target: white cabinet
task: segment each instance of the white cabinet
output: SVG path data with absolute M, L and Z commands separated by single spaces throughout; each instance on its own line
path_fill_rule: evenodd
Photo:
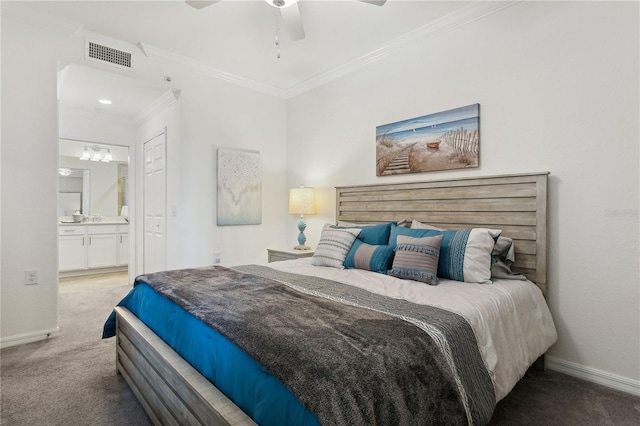
M 59 271 L 82 269 L 86 268 L 86 252 L 85 226 L 67 226 L 59 228 Z
M 88 246 L 87 264 L 88 268 L 92 268 L 111 267 L 116 265 L 117 259 L 117 225 L 96 225 L 92 226 L 87 226 Z
M 129 258 L 129 238 L 128 231 L 129 225 L 118 225 L 118 235 L 119 239 L 118 252 L 118 265 L 127 265 Z
M 59 226 L 59 271 L 78 271 L 102 268 L 109 268 L 127 265 L 129 254 L 128 225 L 106 224 L 84 224 L 86 225 Z

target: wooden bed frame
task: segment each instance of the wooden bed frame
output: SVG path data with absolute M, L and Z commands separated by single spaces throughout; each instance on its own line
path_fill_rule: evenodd
M 336 220 L 357 223 L 383 222 L 415 219 L 441 228 L 452 229 L 479 227 L 502 229 L 504 234 L 516 240 L 516 262 L 513 269 L 523 273 L 546 294 L 547 228 L 547 173 L 528 174 L 376 185 L 346 186 L 336 188 L 337 210 Z M 256 425 L 246 414 L 192 367 L 126 308 L 117 307 L 116 366 L 155 425 Z
M 504 230 L 501 235 L 512 238 L 515 242 L 516 260 L 511 269 L 524 274 L 546 294 L 547 278 L 547 188 L 548 172 L 543 173 L 511 175 L 380 185 L 345 186 L 336 188 L 336 221 L 356 223 L 370 223 L 409 220 L 416 220 L 444 229 L 458 229 L 478 227 Z

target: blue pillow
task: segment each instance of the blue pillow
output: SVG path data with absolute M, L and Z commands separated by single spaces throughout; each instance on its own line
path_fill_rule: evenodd
M 361 269 L 386 274 L 388 269 L 390 269 L 394 258 L 394 249 L 387 245 L 371 245 L 356 239 L 351 249 L 344 262 L 344 268 Z
M 409 236 L 415 238 L 420 238 L 428 236 L 432 236 L 442 234 L 442 231 L 435 231 L 431 229 L 420 229 L 400 227 L 393 225 L 390 228 L 390 235 L 388 243 L 391 246 L 395 249 L 397 242 L 397 236 L 402 235 Z
M 363 242 L 372 245 L 385 245 L 389 244 L 390 233 L 392 225 L 396 226 L 395 222 L 390 222 L 388 223 L 373 225 L 353 226 L 345 227 L 332 225 L 333 228 L 356 228 L 362 230 L 357 238 Z
M 398 235 L 404 235 L 416 238 L 431 236 L 443 235 L 440 251 L 437 273 L 438 277 L 471 283 L 491 283 L 491 269 L 492 253 L 496 240 L 502 231 L 483 228 L 471 228 L 456 230 L 436 231 L 438 230 L 404 228 L 392 226 L 390 236 L 389 245 L 395 249 Z

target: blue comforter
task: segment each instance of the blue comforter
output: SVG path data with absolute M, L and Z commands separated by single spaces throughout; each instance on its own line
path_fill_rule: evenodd
M 259 364 L 221 335 L 178 305 L 157 293 L 148 284 L 138 283 L 118 305 L 128 309 L 150 328 L 257 423 L 266 426 L 297 425 L 314 426 L 320 424 L 315 416 L 301 404 L 291 392 Z M 104 325 L 103 338 L 115 336 L 116 328 L 115 312 L 113 312 Z

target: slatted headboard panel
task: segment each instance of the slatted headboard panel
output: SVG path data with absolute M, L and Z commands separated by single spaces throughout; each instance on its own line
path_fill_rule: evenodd
M 405 183 L 336 187 L 336 220 L 357 223 L 373 223 L 414 219 L 444 229 L 458 229 L 474 227 L 503 229 L 502 235 L 515 239 L 516 261 L 511 269 L 524 274 L 546 294 L 547 276 L 547 190 L 548 172 L 543 173 L 510 175 Z

